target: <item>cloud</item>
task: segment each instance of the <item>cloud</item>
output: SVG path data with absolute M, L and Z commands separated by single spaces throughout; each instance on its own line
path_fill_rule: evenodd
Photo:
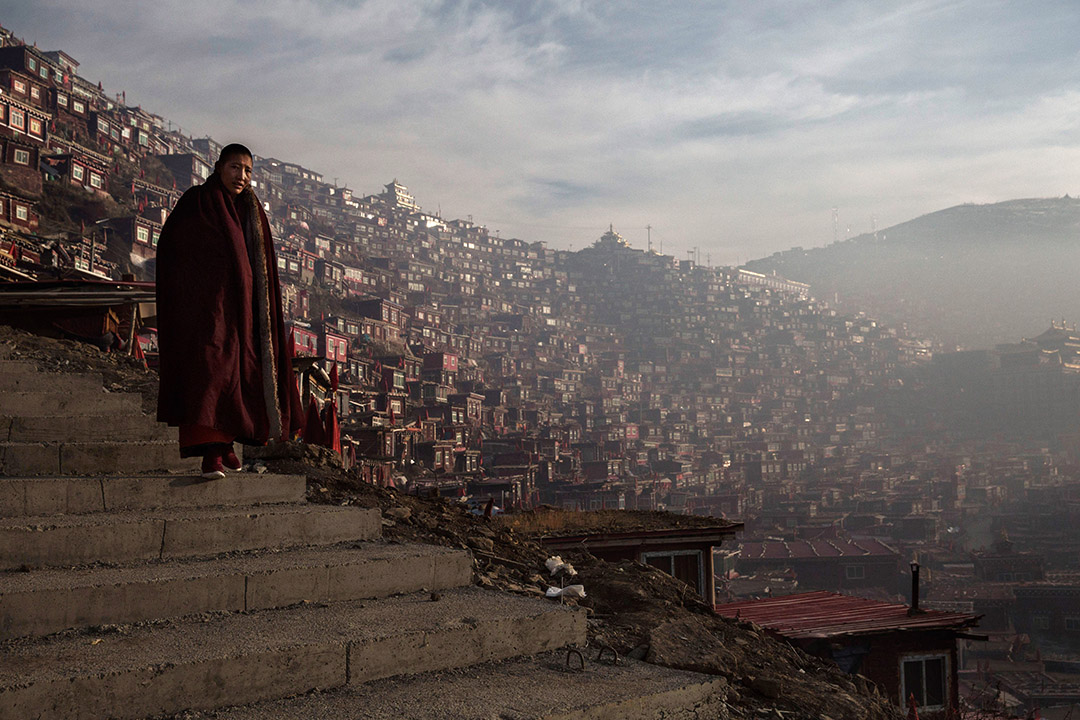
M 188 3 L 54 0 L 0 1 L 5 24 L 42 47 L 62 48 L 82 61 L 86 76 L 201 135 L 244 139 L 258 151 L 299 162 L 368 193 L 397 176 L 428 207 L 498 225 L 503 234 L 581 247 L 614 222 L 634 244 L 644 244 L 645 224 L 669 251 L 707 245 L 718 263 L 831 240 L 833 206 L 861 232 L 874 214 L 879 228 L 963 200 L 1000 200 L 1018 195 L 1077 193 L 1068 164 L 1077 152 L 1078 17 L 1070 3 L 1039 0 L 1021 6 L 1001 0 L 832 1 L 828 2 L 604 3 L 585 0 L 506 2 L 466 0 L 196 0 Z

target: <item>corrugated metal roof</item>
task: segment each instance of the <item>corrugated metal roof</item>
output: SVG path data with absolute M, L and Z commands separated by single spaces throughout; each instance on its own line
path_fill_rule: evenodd
M 736 602 L 716 606 L 716 611 L 723 616 L 750 621 L 787 638 L 794 639 L 828 638 L 849 635 L 874 634 L 880 632 L 946 629 L 961 629 L 975 625 L 981 616 L 963 613 L 923 611 L 910 616 L 908 605 L 888 603 L 823 591 L 763 599 Z
M 853 540 L 829 539 L 781 541 L 745 542 L 741 545 L 741 557 L 748 560 L 760 559 L 767 560 L 808 559 L 817 558 L 883 556 L 896 555 L 896 551 L 881 541 L 873 538 L 861 538 Z

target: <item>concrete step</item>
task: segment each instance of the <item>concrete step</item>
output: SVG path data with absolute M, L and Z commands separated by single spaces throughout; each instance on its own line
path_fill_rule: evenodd
M 307 548 L 281 552 L 260 552 L 201 560 L 180 560 L 127 567 L 50 570 L 0 575 L 0 640 L 32 635 L 43 635 L 70 628 L 127 623 L 216 611 L 247 611 L 283 607 L 303 602 L 340 602 L 427 590 L 442 590 L 469 585 L 472 575 L 472 559 L 467 551 L 427 545 L 368 542 L 319 548 Z
M 7 375 L 12 375 L 33 374 L 40 371 L 34 362 L 25 360 L 15 360 L 9 359 L 9 355 L 5 353 L 0 353 L 0 374 Z
M 30 417 L 54 415 L 102 415 L 141 414 L 141 395 L 137 393 L 109 393 L 100 388 L 92 392 L 42 392 L 6 391 L 0 394 L 0 415 Z
M 133 718 L 243 704 L 398 675 L 447 669 L 585 643 L 585 611 L 542 600 L 533 600 L 475 588 L 446 591 L 436 602 L 426 592 L 394 598 L 228 615 L 149 626 L 124 627 L 124 632 L 97 634 L 65 634 L 7 644 L 0 661 L 0 718 Z
M 205 556 L 233 551 L 332 544 L 346 541 L 375 539 L 381 535 L 380 511 L 354 507 L 266 505 L 255 508 L 167 509 L 153 511 L 138 510 L 82 515 L 38 516 L 0 519 L 0 570 L 24 567 L 65 566 L 95 563 L 119 563 L 180 557 Z
M 0 442 L 0 475 L 7 476 L 42 475 L 87 475 L 173 471 L 195 473 L 201 463 L 200 458 L 180 458 L 178 444 L 168 441 L 98 442 L 66 443 Z
M 476 665 L 461 669 L 393 678 L 290 698 L 219 710 L 185 715 L 185 720 L 292 720 L 296 718 L 317 718 L 321 720 L 455 720 L 501 718 L 523 720 L 701 720 L 728 716 L 723 714 L 728 685 L 726 678 L 683 671 L 623 659 L 612 665 L 610 653 L 598 662 L 596 650 L 584 651 L 584 670 L 578 671 L 578 658 L 572 654 L 569 670 L 566 651 L 550 651 L 538 655 Z
M 77 477 L 0 477 L 0 517 L 38 516 L 143 509 L 222 506 L 243 506 L 261 504 L 302 502 L 306 492 L 306 477 L 298 475 L 242 473 L 228 473 L 226 479 L 209 481 L 195 475 L 168 475 Z
M 102 392 L 103 380 L 101 373 L 54 373 L 32 372 L 6 372 L 0 367 L 0 392 L 22 391 L 27 392 Z
M 68 442 L 141 441 L 178 442 L 178 430 L 157 422 L 153 417 L 139 413 L 115 415 L 50 415 L 30 417 L 0 416 L 0 440 L 11 442 L 41 442 L 64 443 Z

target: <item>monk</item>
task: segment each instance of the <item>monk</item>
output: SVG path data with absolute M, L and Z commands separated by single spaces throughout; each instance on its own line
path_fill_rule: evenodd
M 185 192 L 163 226 L 157 250 L 157 301 L 160 368 L 158 419 L 178 428 L 181 457 L 202 457 L 203 478 L 223 479 L 225 469 L 241 469 L 233 444 L 264 445 L 270 440 L 287 439 L 298 431 L 303 418 L 291 367 L 292 352 L 284 328 L 276 258 L 267 217 L 251 186 L 253 156 L 245 146 L 231 143 L 222 152 L 208 181 Z

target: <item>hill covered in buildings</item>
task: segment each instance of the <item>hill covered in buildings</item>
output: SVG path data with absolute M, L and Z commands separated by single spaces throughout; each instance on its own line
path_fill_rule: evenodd
M 1024 199 L 985 205 L 966 204 L 946 209 L 873 233 L 807 251 L 798 247 L 747 264 L 753 270 L 777 273 L 810 284 L 816 297 L 837 298 L 840 307 L 865 311 L 892 324 L 906 324 L 915 333 L 934 338 L 947 347 L 984 348 L 1036 335 L 1046 329 L 1051 319 L 1072 318 L 1080 301 L 1080 289 L 1073 274 L 1080 261 L 1080 200 L 1067 197 L 1052 199 Z

